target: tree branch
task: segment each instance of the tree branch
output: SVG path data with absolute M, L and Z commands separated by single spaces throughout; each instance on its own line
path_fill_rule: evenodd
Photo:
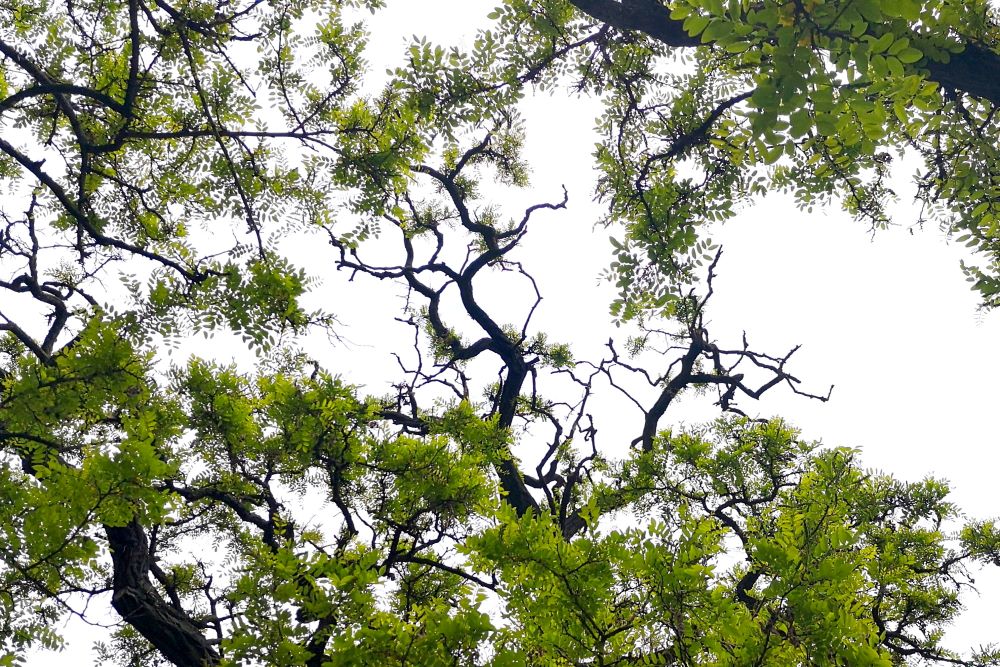
M 218 663 L 220 656 L 188 616 L 165 602 L 149 581 L 151 558 L 148 539 L 141 525 L 134 519 L 124 527 L 108 526 L 104 528 L 110 547 L 114 571 L 112 605 L 122 618 L 145 638 L 169 661 L 180 667 L 203 667 Z

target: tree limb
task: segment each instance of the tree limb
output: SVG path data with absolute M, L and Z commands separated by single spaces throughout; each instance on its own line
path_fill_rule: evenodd
M 220 656 L 188 616 L 165 602 L 149 581 L 151 558 L 148 539 L 141 525 L 134 519 L 124 527 L 108 526 L 104 528 L 110 547 L 114 571 L 112 605 L 122 618 L 145 638 L 168 660 L 179 667 L 203 667 L 218 663 Z

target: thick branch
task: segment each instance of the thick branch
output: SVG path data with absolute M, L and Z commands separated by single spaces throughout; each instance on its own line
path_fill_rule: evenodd
M 647 413 L 644 422 L 641 438 L 643 451 L 651 451 L 653 447 L 653 442 L 659 421 L 663 416 L 671 403 L 678 394 L 692 382 L 692 372 L 698 358 L 704 349 L 701 339 L 693 337 L 690 346 L 681 360 L 681 371 L 669 381 L 654 404 Z
M 142 527 L 134 520 L 125 527 L 105 526 L 105 533 L 109 542 L 114 570 L 112 605 L 122 618 L 154 646 L 167 660 L 180 667 L 201 667 L 217 664 L 221 658 L 188 616 L 165 602 L 149 581 L 151 558 L 148 539 Z
M 272 522 L 254 513 L 244 505 L 243 501 L 230 493 L 217 489 L 205 487 L 198 488 L 177 486 L 172 481 L 168 481 L 163 488 L 176 493 L 189 502 L 194 502 L 202 500 L 210 500 L 218 502 L 229 508 L 243 521 L 260 529 L 263 535 L 262 540 L 273 550 L 278 550 L 278 545 L 275 536 L 275 530 Z

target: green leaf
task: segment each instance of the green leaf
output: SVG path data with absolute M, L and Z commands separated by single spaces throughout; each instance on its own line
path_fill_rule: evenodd
M 895 42 L 895 35 L 889 31 L 871 42 L 871 53 L 882 53 L 887 51 Z
M 909 47 L 896 54 L 897 57 L 902 63 L 909 64 L 915 63 L 919 61 L 923 58 L 923 53 L 919 50 L 913 47 Z
M 702 33 L 709 24 L 709 17 L 701 15 L 690 15 L 684 22 L 684 28 L 691 36 L 696 36 Z
M 733 34 L 733 25 L 728 21 L 721 19 L 712 19 L 708 25 L 701 34 L 701 43 L 707 43 L 718 42 Z

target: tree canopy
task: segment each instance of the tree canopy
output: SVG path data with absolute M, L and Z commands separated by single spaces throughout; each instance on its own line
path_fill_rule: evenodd
M 101 604 L 113 608 L 115 630 L 95 647 L 100 661 L 125 665 L 801 665 L 1000 664 L 1000 649 L 954 652 L 941 642 L 977 566 L 1000 565 L 1000 529 L 990 520 L 966 520 L 940 480 L 905 482 L 865 468 L 854 450 L 808 443 L 787 421 L 754 416 L 751 400 L 781 389 L 824 402 L 830 391 L 793 375 L 792 354 L 714 338 L 706 316 L 722 256 L 707 232 L 767 192 L 790 192 L 804 209 L 841 205 L 872 231 L 890 225 L 891 178 L 911 169 L 923 224 L 936 225 L 970 247 L 964 269 L 987 309 L 1000 303 L 999 22 L 983 0 L 506 0 L 485 18 L 469 48 L 441 47 L 417 36 L 384 76 L 366 64 L 369 13 L 394 11 L 379 0 L 74 0 L 13 0 L 0 6 L 0 180 L 0 653 L 0 665 L 21 665 L 34 647 L 59 647 L 65 617 L 103 623 Z M 614 239 L 603 274 L 618 292 L 613 302 L 593 304 L 622 326 L 600 357 L 585 358 L 532 323 L 545 289 L 517 253 L 536 220 L 566 208 L 567 191 L 513 211 L 504 193 L 531 188 L 520 101 L 537 90 L 600 101 L 597 193 Z M 370 305 L 391 312 L 413 335 L 391 351 L 399 366 L 384 395 L 367 395 L 360 368 L 323 366 L 319 346 L 337 344 L 339 292 L 327 289 L 288 244 L 306 243 L 356 291 L 376 281 L 397 285 L 403 300 Z M 210 351 L 184 361 L 166 353 L 194 334 L 217 334 L 256 352 L 252 368 L 221 362 Z M 719 419 L 683 429 L 669 420 L 678 396 L 700 392 L 718 405 Z M 528 294 L 519 321 L 508 321 L 481 298 L 486 283 Z M 632 415 L 607 409 L 599 395 L 613 394 L 636 408 Z

